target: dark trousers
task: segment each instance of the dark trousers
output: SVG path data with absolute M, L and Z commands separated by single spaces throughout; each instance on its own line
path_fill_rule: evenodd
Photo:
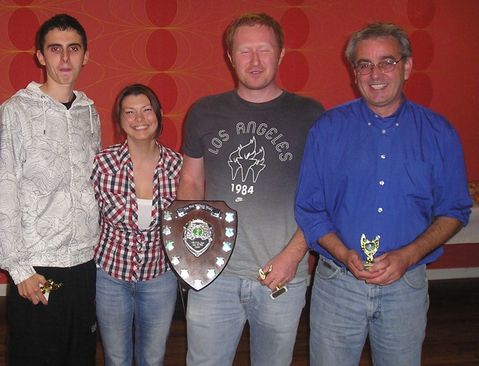
M 38 366 L 42 365 L 69 366 L 95 366 L 96 338 L 95 295 L 96 267 L 93 260 L 77 266 L 68 268 L 48 267 L 35 267 L 36 271 L 47 279 L 63 283 L 62 287 L 50 293 L 47 307 L 42 304 L 34 305 L 29 301 L 19 296 L 17 288 L 10 279 L 9 290 L 7 297 L 7 316 L 9 329 L 7 362 L 9 366 Z

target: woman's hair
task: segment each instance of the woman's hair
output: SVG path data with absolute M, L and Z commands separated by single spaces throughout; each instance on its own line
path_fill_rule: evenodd
M 115 102 L 113 112 L 113 118 L 116 125 L 120 132 L 122 130 L 121 125 L 121 121 L 122 103 L 124 99 L 128 96 L 133 95 L 145 95 L 149 100 L 156 116 L 157 117 L 158 125 L 156 133 L 156 137 L 159 137 L 161 133 L 163 125 L 162 122 L 162 114 L 161 105 L 154 91 L 150 88 L 142 84 L 132 84 L 123 88 L 118 95 Z

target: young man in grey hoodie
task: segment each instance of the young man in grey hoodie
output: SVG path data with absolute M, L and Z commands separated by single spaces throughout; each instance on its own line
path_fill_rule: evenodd
M 94 156 L 100 149 L 100 133 L 99 116 L 91 100 L 84 93 L 72 90 L 79 74 L 88 59 L 86 31 L 75 18 L 65 14 L 59 14 L 46 21 L 38 30 L 36 42 L 36 57 L 46 72 L 46 81 L 42 84 L 32 82 L 5 102 L 0 109 L 0 267 L 8 271 L 10 283 L 7 299 L 9 328 L 8 361 L 10 365 L 95 365 L 96 340 L 95 305 L 95 266 L 93 260 L 93 247 L 98 237 L 98 215 L 93 190 L 89 181 Z

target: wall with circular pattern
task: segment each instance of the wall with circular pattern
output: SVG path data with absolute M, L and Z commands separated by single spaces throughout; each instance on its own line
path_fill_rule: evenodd
M 327 107 L 335 106 L 357 96 L 349 69 L 343 57 L 345 43 L 350 33 L 372 21 L 390 21 L 400 24 L 411 36 L 414 58 L 414 70 L 405 90 L 408 97 L 444 115 L 458 130 L 464 146 L 469 179 L 479 181 L 479 129 L 477 121 L 479 103 L 479 50 L 474 45 L 479 37 L 479 1 L 413 0 L 273 0 L 218 1 L 214 0 L 111 0 L 99 1 L 77 0 L 0 0 L 0 102 L 4 101 L 17 90 L 26 86 L 30 80 L 41 81 L 43 76 L 34 59 L 34 36 L 39 24 L 56 13 L 66 12 L 78 18 L 86 29 L 89 37 L 90 60 L 82 72 L 77 87 L 85 92 L 95 101 L 102 118 L 103 145 L 110 145 L 122 138 L 115 132 L 111 118 L 112 103 L 117 92 L 127 83 L 138 82 L 150 85 L 159 95 L 165 113 L 165 127 L 161 140 L 165 145 L 180 150 L 183 121 L 190 105 L 199 97 L 233 88 L 234 80 L 226 63 L 222 42 L 222 34 L 228 23 L 239 14 L 249 11 L 264 11 L 277 18 L 285 29 L 287 51 L 279 72 L 278 81 L 286 89 L 318 99 Z

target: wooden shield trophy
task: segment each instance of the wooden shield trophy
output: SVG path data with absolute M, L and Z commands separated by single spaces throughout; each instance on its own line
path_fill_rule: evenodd
M 213 282 L 224 269 L 230 258 L 235 244 L 237 229 L 237 212 L 229 207 L 222 201 L 184 201 L 178 200 L 173 202 L 171 206 L 164 210 L 162 216 L 162 237 L 164 248 L 172 269 L 190 288 L 199 291 Z

